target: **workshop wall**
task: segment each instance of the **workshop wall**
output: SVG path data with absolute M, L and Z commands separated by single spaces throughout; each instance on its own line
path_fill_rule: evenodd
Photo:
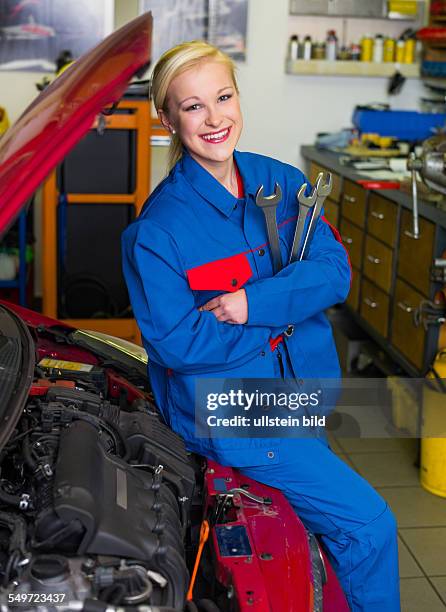
M 301 76 L 287 75 L 284 68 L 287 42 L 297 18 L 288 15 L 289 0 L 255 0 L 249 8 L 247 62 L 239 66 L 239 78 L 245 116 L 245 129 L 239 147 L 272 156 L 292 164 L 302 164 L 298 148 L 305 143 L 312 143 L 317 132 L 338 130 L 351 125 L 351 116 L 355 105 L 373 102 L 389 102 L 393 108 L 418 109 L 418 101 L 424 88 L 418 79 L 407 80 L 400 95 L 389 97 L 386 92 L 387 78 Z M 318 28 L 317 18 L 312 18 Z M 332 19 L 331 27 L 337 27 Z M 371 32 L 377 27 L 374 23 Z
M 240 148 L 274 156 L 290 163 L 301 163 L 299 151 L 300 144 L 313 142 L 316 131 L 332 131 L 349 126 L 352 110 L 355 104 L 375 101 L 391 103 L 394 108 L 418 108 L 418 100 L 422 92 L 422 86 L 418 80 L 408 80 L 400 94 L 389 99 L 386 93 L 387 78 L 298 76 L 285 74 L 284 65 L 288 37 L 297 18 L 288 15 L 289 0 L 251 0 L 249 8 L 247 61 L 239 64 L 239 77 L 245 121 L 245 129 L 240 144 Z M 42 73 L 22 72 L 0 72 L 0 104 L 6 107 L 11 120 L 15 120 L 37 94 L 35 84 L 41 77 Z M 115 0 L 115 24 L 117 28 L 138 14 L 138 0 Z M 315 28 L 324 27 L 319 17 L 319 23 Z

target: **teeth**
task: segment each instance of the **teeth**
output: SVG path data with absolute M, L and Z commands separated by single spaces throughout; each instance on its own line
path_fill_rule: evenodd
M 202 138 L 206 140 L 216 140 L 222 138 L 227 135 L 227 134 L 229 130 L 227 129 L 220 132 L 210 135 L 203 135 Z

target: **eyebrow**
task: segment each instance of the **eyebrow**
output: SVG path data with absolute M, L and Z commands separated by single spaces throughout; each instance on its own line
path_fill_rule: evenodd
M 191 96 L 187 98 L 178 103 L 178 106 L 180 106 L 186 102 L 186 101 L 194 99 L 198 100 L 201 99 L 197 96 Z M 217 91 L 217 95 L 218 95 L 225 90 L 229 88 L 233 88 L 233 85 L 229 85 L 222 88 Z

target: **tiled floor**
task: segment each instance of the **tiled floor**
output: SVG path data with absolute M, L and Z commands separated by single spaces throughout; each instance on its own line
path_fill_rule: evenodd
M 446 612 L 446 498 L 435 496 L 426 491 L 418 483 L 418 469 L 414 465 L 417 455 L 417 444 L 415 440 L 401 439 L 354 439 L 340 438 L 329 441 L 333 450 L 372 484 L 388 502 L 396 516 L 399 528 L 400 573 L 401 579 L 401 612 Z

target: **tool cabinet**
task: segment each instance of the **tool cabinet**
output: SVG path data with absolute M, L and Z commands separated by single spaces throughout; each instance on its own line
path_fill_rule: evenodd
M 336 186 L 327 202 L 335 213 L 329 221 L 338 227 L 352 265 L 352 281 L 350 293 L 344 307 L 352 318 L 389 354 L 392 359 L 412 376 L 421 376 L 425 374 L 437 351 L 438 344 L 446 335 L 443 326 L 429 322 L 423 313 L 423 305 L 432 300 L 436 292 L 442 288 L 443 283 L 434 282 L 432 272 L 433 258 L 441 257 L 446 248 L 446 213 L 420 201 L 420 213 L 419 224 L 421 237 L 417 240 L 412 235 L 412 207 L 410 195 L 395 191 L 369 191 L 354 181 L 360 178 L 356 172 L 339 164 L 337 155 L 305 146 L 301 149 L 309 167 L 308 175 L 314 181 L 319 171 L 332 171 Z

